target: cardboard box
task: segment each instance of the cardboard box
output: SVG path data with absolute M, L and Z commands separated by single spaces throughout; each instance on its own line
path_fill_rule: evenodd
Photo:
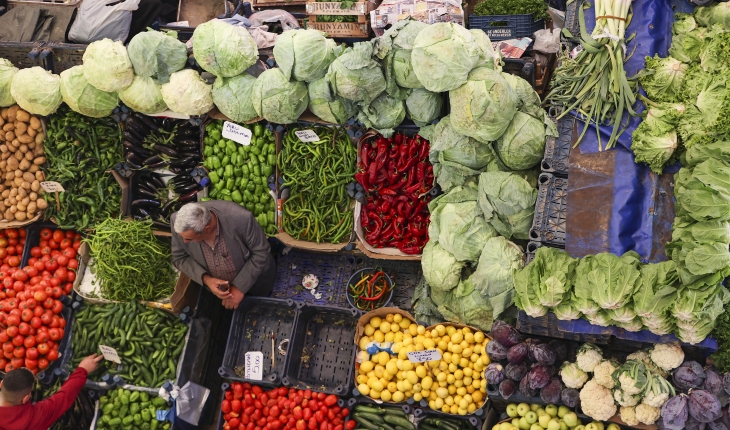
M 413 323 L 417 324 L 415 318 L 408 312 L 399 308 L 393 307 L 384 307 L 363 314 L 358 320 L 357 326 L 354 339 L 355 345 L 359 345 L 359 342 L 364 333 L 365 327 L 372 317 L 381 317 L 384 321 L 388 314 L 399 314 Z
M 413 255 L 411 254 L 406 254 L 397 249 L 392 247 L 382 248 L 377 248 L 369 245 L 365 239 L 365 234 L 360 221 L 360 216 L 362 204 L 360 202 L 356 202 L 354 213 L 354 229 L 358 241 L 356 247 L 358 249 L 369 257 L 377 259 L 409 261 L 421 261 L 422 254 Z
M 370 20 L 376 36 L 380 36 L 385 32 L 386 28 L 396 22 L 410 18 L 429 24 L 441 22 L 452 22 L 463 26 L 465 22 L 464 19 L 464 12 L 461 6 L 461 3 L 454 0 L 384 0 L 377 9 L 370 12 Z
M 306 4 L 306 11 L 308 15 L 356 15 L 367 16 L 371 10 L 375 9 L 375 3 L 366 1 L 353 3 L 349 8 L 341 8 L 342 3 L 338 2 L 311 2 L 311 1 Z

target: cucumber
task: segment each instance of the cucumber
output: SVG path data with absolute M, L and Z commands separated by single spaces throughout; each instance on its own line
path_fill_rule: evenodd
M 355 412 L 360 412 L 376 414 L 380 415 L 381 414 L 387 412 L 382 409 L 375 407 L 361 405 L 357 405 L 354 409 Z
M 379 430 L 379 426 L 369 421 L 365 418 L 361 417 L 358 413 L 355 413 L 354 416 L 355 420 L 359 426 L 363 426 L 369 430 Z
M 364 412 L 359 412 L 355 415 L 376 423 L 384 423 L 384 418 L 376 414 L 372 414 Z
M 410 430 L 415 430 L 415 426 L 409 421 L 405 418 L 393 415 L 387 414 L 384 417 L 385 422 L 403 427 Z

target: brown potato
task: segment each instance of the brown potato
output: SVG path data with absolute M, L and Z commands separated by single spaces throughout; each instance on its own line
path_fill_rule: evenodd
M 14 221 L 15 219 L 14 213 L 12 210 L 12 208 L 9 208 L 5 213 L 5 219 L 8 221 Z
M 18 213 L 23 212 L 24 214 L 27 210 L 27 205 L 23 205 L 22 202 L 19 202 L 16 206 L 18 210 Z
M 10 206 L 13 206 L 17 204 L 17 198 L 12 196 L 8 198 L 8 202 Z
M 15 128 L 14 132 L 15 131 L 17 135 L 21 135 L 25 134 L 28 128 L 27 124 L 18 120 L 14 123 Z
M 38 209 L 42 210 L 47 208 L 48 206 L 46 199 L 40 198 L 36 201 Z
M 38 194 L 35 192 L 31 191 L 29 195 L 30 200 L 32 201 L 36 201 L 38 198 Z
M 3 131 L 7 132 L 12 131 L 16 128 L 15 127 L 14 123 L 6 123 L 3 127 Z M 11 138 L 10 140 L 12 140 Z
M 28 211 L 26 214 L 28 220 L 31 220 L 36 217 L 36 215 L 35 211 L 33 212 Z
M 40 181 L 35 179 L 32 181 L 31 182 L 31 190 L 36 193 L 40 190 Z M 33 194 L 32 192 L 31 195 Z
M 15 139 L 15 135 L 13 131 L 6 131 L 5 136 L 5 140 L 8 141 L 12 141 Z
M 17 151 L 13 153 L 13 157 L 17 159 L 19 161 L 23 160 L 24 156 L 23 152 Z
M 21 134 L 21 135 L 17 137 L 17 140 L 23 144 L 27 144 L 35 141 L 34 137 L 33 137 L 28 134 Z
M 35 172 L 36 179 L 39 181 L 44 181 L 45 179 L 45 177 L 43 171 L 39 171 Z
M 18 197 L 23 198 L 27 197 L 28 195 L 28 191 L 25 189 L 21 187 L 19 188 L 18 189 Z
M 34 174 L 29 172 L 25 172 L 24 174 L 23 172 L 23 179 L 28 182 L 32 182 L 31 183 L 35 180 L 35 176 Z
M 38 144 L 42 144 L 45 138 L 45 134 L 41 132 L 39 132 L 35 137 L 35 143 Z
M 31 117 L 29 113 L 21 109 L 18 109 L 15 115 L 16 117 L 16 121 L 21 121 L 25 123 L 29 122 Z
M 26 159 L 24 159 L 20 161 L 18 168 L 24 171 L 30 169 L 28 168 L 32 165 L 30 161 Z
M 27 212 L 31 213 L 35 213 L 37 210 L 37 206 L 36 202 L 32 201 L 32 202 L 28 204 L 27 208 Z
M 23 181 L 25 182 L 22 182 L 21 187 L 25 189 L 27 191 L 31 189 L 31 183 L 27 182 Z
M 38 157 L 33 160 L 33 163 L 37 165 L 41 165 L 45 163 L 46 162 L 46 158 L 44 157 Z
M 24 154 L 24 158 L 29 161 L 32 161 L 34 157 L 33 153 L 31 152 L 25 152 Z
M 16 219 L 19 221 L 25 221 L 27 218 L 27 213 L 23 210 L 18 209 L 16 213 L 15 214 Z
M 13 173 L 15 178 L 21 177 L 21 179 L 23 175 L 23 171 L 19 170 L 15 170 Z
M 32 164 L 28 170 L 31 174 L 32 173 L 36 174 L 35 173 L 40 170 L 40 167 L 38 165 Z
M 16 177 L 13 181 L 16 187 L 20 187 L 23 183 L 24 182 L 22 178 L 23 177 Z
M 36 117 L 31 115 L 30 120 L 30 128 L 36 130 L 36 131 L 40 131 L 42 130 L 42 126 L 41 121 Z
M 12 154 L 11 152 L 5 152 L 0 155 L 0 159 L 5 160 L 11 158 Z
M 4 109 L 0 110 L 0 116 L 3 120 L 7 120 L 8 116 L 8 108 L 2 108 Z
M 32 128 L 28 128 L 27 130 L 27 134 L 34 139 L 38 132 L 34 129 Z

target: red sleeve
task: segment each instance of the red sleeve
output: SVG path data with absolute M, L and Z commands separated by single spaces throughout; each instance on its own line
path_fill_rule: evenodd
M 37 403 L 33 406 L 34 410 L 34 421 L 29 428 L 48 428 L 62 416 L 74 403 L 76 398 L 85 384 L 87 377 L 87 370 L 78 367 L 69 377 L 58 392 L 47 399 Z

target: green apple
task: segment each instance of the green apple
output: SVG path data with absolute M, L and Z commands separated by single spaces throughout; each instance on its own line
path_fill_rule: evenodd
M 526 403 L 521 403 L 517 405 L 517 411 L 519 416 L 524 417 L 526 413 L 530 411 L 530 406 Z
M 541 427 L 543 428 L 547 428 L 549 421 L 550 423 L 551 418 L 550 416 L 546 414 L 541 414 L 543 415 L 540 415 L 538 420 Z
M 543 426 L 542 428 L 539 424 L 534 423 L 536 424 L 532 424 L 529 430 L 543 430 Z
M 560 430 L 567 430 L 569 429 L 567 425 L 563 422 L 561 420 L 560 425 Z
M 493 426 L 491 430 L 501 430 L 501 424 L 497 424 Z
M 604 430 L 605 428 L 604 423 L 600 421 L 595 421 L 594 423 L 597 425 L 599 430 Z
M 612 423 L 608 425 L 607 430 L 620 430 L 620 428 L 617 424 L 613 423 Z
M 560 430 L 560 421 L 556 418 L 552 418 L 554 419 L 551 419 L 547 427 L 547 430 Z
M 543 414 L 546 414 L 546 412 L 544 408 L 539 408 L 536 412 L 538 415 L 539 416 Z
M 594 421 L 585 426 L 585 429 L 588 430 L 600 430 L 600 429 L 596 422 Z
M 581 425 L 574 427 L 573 430 L 586 430 L 586 427 L 582 425 Z
M 530 424 L 534 424 L 538 419 L 538 417 L 536 413 L 532 411 L 525 413 L 525 417 L 526 421 Z
M 518 414 L 518 406 L 515 404 L 509 404 L 506 409 L 506 412 L 509 417 L 512 418 L 516 417 Z
M 558 414 L 558 410 L 557 406 L 553 404 L 550 404 L 545 407 L 546 414 L 547 413 L 552 417 L 556 417 Z
M 519 426 L 519 418 L 513 418 L 511 424 L 514 427 L 518 428 Z
M 497 430 L 509 430 L 513 428 L 513 426 L 512 424 L 508 422 L 505 422 L 500 424 L 500 429 Z
M 563 405 L 558 408 L 558 417 L 563 418 L 564 415 L 572 411 L 570 409 L 569 407 Z
M 523 430 L 529 430 L 530 426 L 531 426 L 524 417 L 523 417 L 519 419 L 519 423 L 518 427 Z
M 536 411 L 542 407 L 541 405 L 537 404 L 531 404 L 530 407 L 531 411 Z
M 578 425 L 579 425 L 577 414 L 573 412 L 569 412 L 562 417 L 562 421 L 569 427 L 574 427 Z

